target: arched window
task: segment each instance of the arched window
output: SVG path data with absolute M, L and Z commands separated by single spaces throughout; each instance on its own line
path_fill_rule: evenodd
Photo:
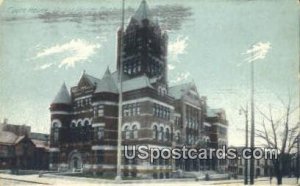
M 176 132 L 175 139 L 177 143 L 180 143 L 180 132 Z
M 89 124 L 89 121 L 87 120 L 84 121 L 84 125 L 86 128 Z
M 158 138 L 158 129 L 156 125 L 154 125 L 153 128 L 153 138 L 157 140 Z
M 77 126 L 80 127 L 82 126 L 82 120 L 81 119 L 77 121 Z
M 210 140 L 207 136 L 206 141 L 206 146 L 208 147 L 210 143 Z
M 165 141 L 169 141 L 170 139 L 170 133 L 168 128 L 166 128 L 165 137 Z
M 53 140 L 55 143 L 59 141 L 59 123 L 55 122 L 53 124 Z
M 72 121 L 70 126 L 71 128 L 75 128 L 76 126 L 76 122 L 74 121 Z
M 162 126 L 160 127 L 159 136 L 159 140 L 162 141 L 163 141 L 164 128 Z
M 138 137 L 138 130 L 136 125 L 135 124 L 132 128 L 132 135 L 133 139 L 137 139 Z
M 130 139 L 130 131 L 129 126 L 127 126 L 124 128 L 125 134 L 125 139 Z

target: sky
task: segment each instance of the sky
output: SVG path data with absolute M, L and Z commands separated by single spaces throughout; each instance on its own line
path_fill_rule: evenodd
M 298 76 L 299 64 L 299 4 L 297 0 L 189 0 L 185 1 L 173 0 L 147 0 L 154 19 L 159 21 L 161 28 L 169 34 L 168 61 L 169 84 L 173 85 L 193 81 L 197 85 L 200 96 L 206 96 L 210 108 L 224 108 L 229 122 L 229 145 L 243 145 L 245 116 L 238 114 L 241 106 L 245 107 L 250 97 L 250 68 L 247 51 L 256 43 L 269 43 L 270 47 L 264 58 L 255 61 L 255 106 L 261 110 L 265 110 L 270 104 L 274 109 L 275 117 L 279 117 L 283 114 L 282 105 L 290 95 L 294 106 L 298 107 L 299 88 Z M 73 0 L 60 1 L 56 0 L 3 0 L 0 7 L 0 119 L 8 118 L 9 123 L 31 125 L 32 131 L 49 133 L 50 123 L 49 105 L 64 81 L 69 88 L 76 85 L 83 71 L 100 78 L 108 66 L 114 71 L 116 67 L 116 32 L 120 24 L 120 14 L 121 0 L 89 0 L 85 1 Z M 139 5 L 140 0 L 126 0 L 125 9 L 126 24 Z M 297 123 L 298 117 L 295 111 L 290 121 Z M 262 119 L 257 112 L 256 119 L 258 124 Z

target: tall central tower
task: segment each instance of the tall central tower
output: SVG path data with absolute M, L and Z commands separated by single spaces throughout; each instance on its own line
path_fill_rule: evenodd
M 157 82 L 161 83 L 166 85 L 167 81 L 167 52 L 168 38 L 166 33 L 161 31 L 158 21 L 154 21 L 146 1 L 143 0 L 140 5 L 138 9 L 135 13 L 130 19 L 130 21 L 125 31 L 123 39 L 123 67 L 122 71 L 130 78 L 133 78 L 141 75 L 145 75 L 150 78 L 156 78 Z M 120 41 L 121 29 L 118 32 L 118 54 L 121 49 L 120 46 Z M 117 58 L 117 69 L 120 70 L 120 55 Z

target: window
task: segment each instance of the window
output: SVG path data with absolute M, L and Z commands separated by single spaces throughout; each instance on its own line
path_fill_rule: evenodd
M 123 116 L 133 116 L 140 115 L 140 103 L 134 103 L 132 104 L 127 104 L 123 106 Z
M 124 128 L 125 132 L 125 139 L 130 139 L 130 131 L 129 126 L 127 126 Z
M 54 141 L 54 142 L 58 142 L 59 140 L 59 128 L 57 127 L 53 129 L 54 131 L 53 135 Z
M 55 143 L 59 141 L 59 123 L 55 122 L 53 124 L 53 140 Z
M 123 116 L 129 116 L 130 114 L 129 105 L 124 105 L 123 108 Z
M 170 139 L 170 133 L 168 128 L 166 128 L 165 139 L 165 141 L 169 141 Z
M 124 64 L 124 72 L 127 73 L 128 71 L 128 65 L 126 64 Z
M 70 127 L 71 128 L 75 128 L 76 126 L 76 122 L 74 121 L 72 121 Z
M 159 138 L 160 141 L 163 141 L 164 136 L 163 138 L 164 131 L 164 128 L 162 127 L 160 127 Z
M 80 127 L 82 126 L 82 121 L 80 120 L 78 121 L 77 122 L 77 126 Z
M 130 64 L 128 64 L 128 74 L 131 74 L 132 72 L 132 65 Z
M 156 141 L 158 138 L 158 129 L 156 125 L 154 126 L 153 127 L 153 137 Z
M 138 137 L 138 132 L 137 127 L 135 124 L 132 128 L 132 135 L 133 139 L 137 139 Z
M 87 120 L 84 121 L 84 125 L 86 128 L 89 124 L 89 121 Z
M 153 115 L 157 117 L 162 118 L 169 120 L 170 118 L 170 109 L 161 105 L 157 104 L 154 103 L 153 106 Z
M 141 61 L 139 61 L 138 64 L 137 71 L 140 72 L 141 72 Z
M 104 116 L 104 109 L 103 105 L 99 105 L 98 108 L 97 113 L 98 117 L 100 117 Z
M 175 139 L 177 143 L 180 143 L 180 132 L 177 132 L 175 136 Z
M 104 158 L 104 154 L 103 150 L 97 150 L 96 153 L 96 163 L 99 164 L 103 163 Z
M 138 103 L 136 103 L 136 115 L 140 115 L 140 104 Z
M 103 139 L 104 135 L 104 129 L 101 127 L 97 127 L 97 139 L 99 140 Z

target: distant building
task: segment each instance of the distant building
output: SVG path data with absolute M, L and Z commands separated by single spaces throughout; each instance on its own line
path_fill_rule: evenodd
M 20 169 L 27 170 L 44 170 L 48 169 L 49 165 L 49 161 L 48 154 L 49 154 L 48 147 L 49 147 L 48 140 L 42 139 L 35 139 L 31 138 L 31 135 L 35 136 L 35 134 L 30 132 L 30 126 L 22 125 L 15 125 L 4 122 L 0 124 L 0 169 L 7 169 L 16 170 Z M 38 134 L 41 135 L 46 135 L 44 134 Z
M 221 109 L 207 109 L 205 121 L 205 127 L 209 128 L 210 129 L 206 129 L 209 136 L 211 147 L 216 149 L 225 146 L 225 149 L 228 145 L 228 122 L 226 118 L 225 110 Z M 227 159 L 219 160 L 215 159 L 212 163 L 213 168 L 221 172 L 223 172 L 227 171 L 228 165 Z M 206 123 L 208 123 L 211 125 L 208 127 Z
M 254 175 L 255 177 L 270 176 L 275 176 L 274 173 L 272 160 L 268 159 L 261 158 L 254 161 Z M 243 177 L 245 173 L 246 169 L 245 168 L 245 164 L 246 160 L 242 158 L 239 159 L 229 160 L 228 169 L 228 171 L 241 177 Z M 241 158 L 241 153 L 244 148 L 245 147 L 236 147 Z M 250 168 L 250 160 L 248 160 L 248 176 L 249 178 Z
M 161 30 L 158 22 L 153 20 L 151 13 L 145 0 L 143 0 L 135 14 L 131 18 L 125 30 L 123 40 L 124 46 L 122 60 L 120 60 L 121 41 L 122 29 L 117 32 L 118 49 L 117 62 L 117 71 L 112 73 L 108 68 L 102 78 L 97 78 L 84 72 L 76 86 L 72 87 L 70 93 L 64 83 L 50 106 L 51 118 L 50 153 L 50 168 L 54 170 L 78 170 L 99 175 L 116 175 L 117 146 L 118 106 L 119 102 L 118 98 L 120 90 L 118 75 L 121 70 L 123 74 L 122 92 L 123 96 L 122 121 L 122 145 L 147 145 L 159 148 L 181 147 L 185 145 L 189 147 L 200 147 L 211 148 L 211 145 L 227 144 L 227 122 L 225 116 L 225 111 L 216 112 L 211 116 L 207 115 L 206 97 L 199 97 L 196 85 L 192 82 L 170 87 L 167 80 L 167 54 L 168 38 L 167 33 Z M 122 173 L 124 177 L 163 178 L 170 178 L 173 171 L 180 169 L 187 171 L 195 171 L 213 169 L 217 170 L 212 161 L 189 160 L 167 161 L 161 159 L 150 165 L 150 161 L 143 161 L 138 159 L 128 160 L 124 158 L 122 162 Z

